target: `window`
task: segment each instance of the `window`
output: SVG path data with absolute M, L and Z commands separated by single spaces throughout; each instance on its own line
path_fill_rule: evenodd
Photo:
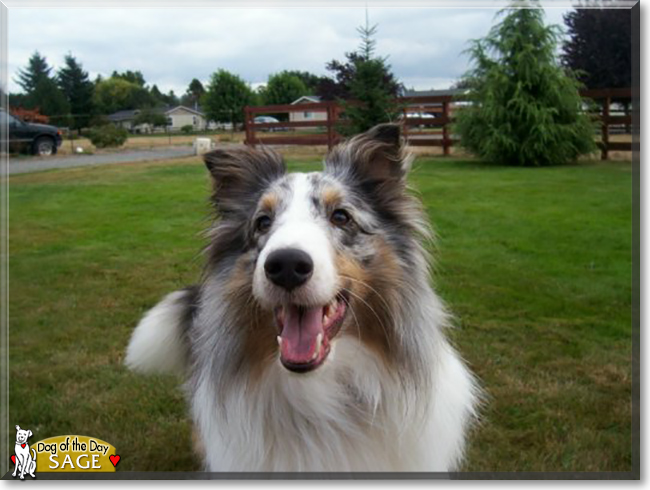
M 197 117 L 195 116 L 193 116 L 193 126 L 197 126 L 198 124 Z
M 303 115 L 304 119 L 311 119 L 312 117 L 312 113 L 310 112 L 304 112 Z

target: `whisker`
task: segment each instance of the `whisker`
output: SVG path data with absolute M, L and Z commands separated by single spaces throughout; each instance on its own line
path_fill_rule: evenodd
M 369 310 L 374 314 L 377 319 L 379 324 L 384 332 L 386 340 L 390 348 L 390 340 L 388 331 L 384 323 L 373 307 L 359 295 L 347 288 L 342 288 L 360 301 L 364 303 Z

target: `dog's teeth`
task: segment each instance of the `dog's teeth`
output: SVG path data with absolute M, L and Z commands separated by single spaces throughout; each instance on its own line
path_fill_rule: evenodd
M 282 345 L 282 337 L 278 335 L 276 338 L 277 340 L 278 345 L 281 349 Z
M 323 336 L 321 332 L 317 335 L 316 344 L 316 353 L 319 353 L 321 349 Z

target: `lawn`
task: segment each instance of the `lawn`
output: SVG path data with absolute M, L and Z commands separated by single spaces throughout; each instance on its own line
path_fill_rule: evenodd
M 560 168 L 525 169 L 484 166 L 470 160 L 423 157 L 416 161 L 412 182 L 422 196 L 438 235 L 434 284 L 457 318 L 453 341 L 481 379 L 488 395 L 480 424 L 472 434 L 465 469 L 473 471 L 629 471 L 631 467 L 631 163 L 590 163 Z M 137 319 L 164 294 L 195 281 L 201 268 L 202 231 L 206 225 L 208 181 L 205 169 L 196 158 L 182 160 L 63 170 L 10 177 L 10 422 L 34 431 L 32 442 L 56 435 L 77 434 L 94 436 L 113 444 L 121 454 L 120 470 L 194 470 L 200 468 L 191 453 L 191 433 L 183 397 L 173 377 L 138 377 L 122 367 L 125 347 Z M 317 157 L 291 162 L 292 169 L 316 169 Z

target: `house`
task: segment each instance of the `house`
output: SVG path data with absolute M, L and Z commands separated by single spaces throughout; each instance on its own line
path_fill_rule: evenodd
M 327 121 L 327 110 L 311 111 L 307 109 L 304 111 L 298 111 L 289 113 L 289 118 L 291 122 L 316 121 Z M 303 96 L 290 103 L 295 106 L 306 104 L 321 103 L 321 98 L 317 96 Z
M 193 109 L 185 106 L 178 106 L 166 111 L 165 114 L 168 119 L 168 128 L 172 131 L 178 131 L 183 127 L 188 125 L 192 126 L 193 130 L 196 131 L 205 130 L 207 127 L 207 121 L 204 113 L 197 109 Z
M 205 115 L 200 110 L 194 109 L 184 106 L 177 106 L 172 108 L 166 107 L 160 107 L 148 110 L 135 109 L 119 111 L 108 116 L 108 120 L 114 124 L 125 129 L 133 133 L 148 133 L 164 131 L 169 131 L 174 132 L 179 131 L 185 126 L 192 126 L 194 131 L 199 131 L 207 129 L 208 125 Z M 167 119 L 167 126 L 163 127 L 154 127 L 149 123 L 136 124 L 136 120 L 138 116 L 147 111 L 164 115 Z

